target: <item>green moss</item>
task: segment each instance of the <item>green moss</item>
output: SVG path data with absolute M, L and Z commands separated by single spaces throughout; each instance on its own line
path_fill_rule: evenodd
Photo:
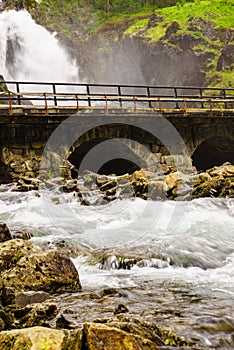
M 147 30 L 147 32 L 144 36 L 151 39 L 152 42 L 156 42 L 157 41 L 165 35 L 166 29 L 163 23 L 159 23 L 159 25 L 155 27 L 153 27 Z
M 138 33 L 139 33 L 139 31 L 145 30 L 147 27 L 149 20 L 150 19 L 142 19 L 137 21 L 129 27 L 124 33 L 124 35 L 134 35 Z

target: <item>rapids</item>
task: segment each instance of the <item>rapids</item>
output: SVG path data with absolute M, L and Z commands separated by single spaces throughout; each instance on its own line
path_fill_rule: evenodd
M 0 220 L 5 221 L 11 229 L 22 228 L 30 230 L 34 234 L 33 241 L 53 246 L 53 241 L 64 240 L 81 245 L 85 248 L 85 254 L 79 256 L 73 260 L 79 272 L 84 292 L 98 293 L 104 288 L 117 288 L 122 296 L 119 301 L 125 303 L 131 310 L 132 314 L 141 315 L 156 321 L 197 343 L 200 349 L 232 349 L 234 345 L 233 333 L 234 327 L 234 304 L 234 201 L 230 199 L 221 199 L 207 198 L 184 202 L 166 201 L 162 202 L 146 201 L 138 198 L 119 200 L 100 206 L 81 206 L 74 193 L 57 195 L 56 191 L 42 190 L 38 192 L 19 193 L 13 191 L 11 186 L 3 185 L 0 194 Z M 70 315 L 75 305 L 80 308 L 79 300 L 74 296 L 66 295 L 61 306 L 69 314 L 75 324 L 87 319 L 87 313 L 83 311 L 82 316 L 78 321 L 77 315 Z M 127 261 L 134 258 L 135 262 L 128 268 L 122 268 L 118 261 Z M 175 229 L 169 229 L 168 223 L 174 215 Z M 97 253 L 106 257 L 105 263 L 96 260 Z M 88 304 L 91 309 L 94 301 L 86 300 L 83 307 L 85 311 Z M 97 318 L 97 311 L 89 311 L 88 317 Z

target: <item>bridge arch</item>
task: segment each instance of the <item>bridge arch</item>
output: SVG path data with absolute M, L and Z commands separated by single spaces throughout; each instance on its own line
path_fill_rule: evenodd
M 154 162 L 151 160 L 152 152 L 152 148 L 157 149 L 159 142 L 154 136 L 147 131 L 133 125 L 113 124 L 109 124 L 96 127 L 83 134 L 73 145 L 69 152 L 68 160 L 79 170 L 79 174 L 84 170 L 90 170 L 102 174 L 112 174 L 121 175 L 127 173 L 132 173 L 136 170 L 147 167 Z M 144 143 L 146 139 L 149 143 Z
M 206 170 L 216 165 L 219 166 L 226 162 L 234 163 L 234 139 L 229 137 L 219 136 L 212 136 L 205 140 L 200 143 L 192 155 L 193 165 L 199 170 Z

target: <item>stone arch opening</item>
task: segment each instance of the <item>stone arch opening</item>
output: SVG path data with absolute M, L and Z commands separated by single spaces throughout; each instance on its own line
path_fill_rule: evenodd
M 125 145 L 114 140 L 103 139 L 99 139 L 91 142 L 84 142 L 72 152 L 68 159 L 75 167 L 80 175 L 84 170 L 89 170 L 96 173 L 108 175 L 112 174 L 121 175 L 127 173 L 131 174 L 136 170 L 138 170 L 143 167 L 147 167 L 147 163 Z M 77 175 L 77 171 L 73 172 L 73 178 Z
M 212 137 L 206 140 L 199 145 L 195 151 L 192 156 L 193 164 L 197 169 L 203 171 L 213 167 L 213 166 L 217 165 L 217 166 L 221 165 L 226 162 L 234 163 L 234 140 L 226 137 L 216 136 L 218 137 Z
M 107 175 L 114 174 L 118 176 L 128 173 L 131 174 L 135 171 L 140 169 L 140 167 L 138 165 L 131 161 L 126 159 L 120 158 L 115 158 L 115 159 L 107 161 L 105 164 L 103 164 L 99 170 L 99 174 L 105 174 Z
M 154 136 L 144 130 L 134 126 L 117 124 L 110 124 L 95 128 L 94 128 L 80 137 L 73 146 L 72 151 L 68 158 L 71 164 L 78 170 L 78 174 L 81 174 L 85 170 L 89 170 L 101 174 L 111 174 L 122 175 L 126 173 L 130 174 L 141 168 L 147 167 L 147 161 L 138 148 L 143 145 L 147 148 L 152 151 L 152 145 L 156 146 L 159 142 Z M 73 177 L 77 177 L 77 171 L 73 172 Z

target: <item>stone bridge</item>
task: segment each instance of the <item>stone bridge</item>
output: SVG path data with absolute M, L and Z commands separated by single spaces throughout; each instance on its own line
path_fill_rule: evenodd
M 156 154 L 159 162 L 171 165 L 175 162 L 174 154 L 182 159 L 191 157 L 194 166 L 199 170 L 204 170 L 227 161 L 234 163 L 234 99 L 232 94 L 228 95 L 226 89 L 217 89 L 215 96 L 213 92 L 213 98 L 203 97 L 203 88 L 191 88 L 199 90 L 199 95 L 179 95 L 179 88 L 173 88 L 173 96 L 165 93 L 159 97 L 157 93 L 152 96 L 152 87 L 145 87 L 147 94 L 145 95 L 137 93 L 133 95 L 123 94 L 122 87 L 117 86 L 118 94 L 113 93 L 109 95 L 90 92 L 90 86 L 86 87 L 86 92 L 78 95 L 73 92 L 57 94 L 54 86 L 53 93 L 30 92 L 21 94 L 17 85 L 17 92 L 8 91 L 2 94 L 1 99 L 6 99 L 6 103 L 1 100 L 0 111 L 0 181 L 8 181 L 10 177 L 16 178 L 22 174 L 33 176 L 37 174 L 42 155 L 45 157 L 45 149 L 53 153 L 46 165 L 48 172 L 55 162 L 56 152 L 60 158 L 67 159 L 78 169 L 87 169 L 102 173 L 112 173 L 121 174 L 133 171 L 138 168 L 149 166 L 150 154 Z M 27 100 L 36 99 L 40 100 L 37 105 L 27 104 Z M 81 96 L 88 104 L 80 104 Z M 72 97 L 77 103 L 67 102 Z M 226 95 L 221 98 L 217 91 Z M 184 88 L 188 94 L 189 88 Z M 122 105 L 127 101 L 126 106 Z M 64 106 L 64 97 L 66 102 Z

